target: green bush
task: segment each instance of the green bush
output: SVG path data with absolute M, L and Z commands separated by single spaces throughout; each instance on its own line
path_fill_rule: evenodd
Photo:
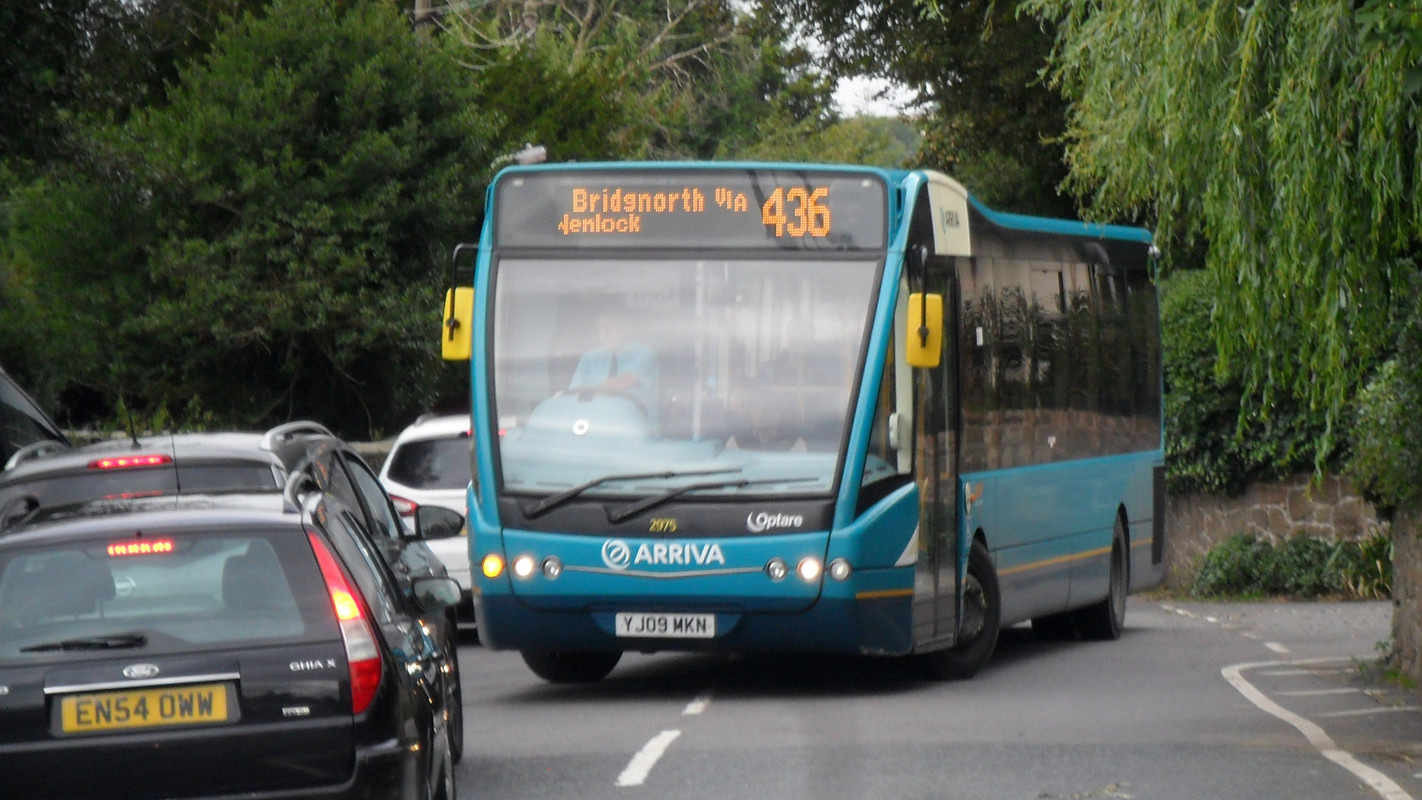
M 1359 392 L 1351 438 L 1352 457 L 1349 466 L 1360 491 L 1387 517 L 1398 507 L 1422 503 L 1422 455 L 1416 445 L 1422 435 L 1422 311 L 1417 306 L 1417 292 L 1422 290 L 1422 280 L 1414 275 L 1412 291 L 1398 291 L 1400 308 L 1394 312 L 1394 324 L 1399 328 L 1397 355 L 1382 365 Z
M 1253 534 L 1236 534 L 1215 545 L 1201 560 L 1189 593 L 1194 596 L 1215 598 L 1226 597 L 1254 598 L 1268 596 L 1303 598 L 1334 596 L 1350 599 L 1374 599 L 1390 597 L 1392 544 L 1387 534 L 1377 533 L 1365 540 L 1336 542 L 1299 535 L 1276 545 Z
M 1267 406 L 1259 396 L 1247 393 L 1238 368 L 1220 370 L 1212 317 L 1215 295 L 1207 274 L 1200 271 L 1180 271 L 1161 283 L 1161 309 L 1166 389 L 1165 414 L 1166 479 L 1168 492 L 1240 493 L 1251 481 L 1272 479 L 1314 469 L 1318 443 L 1326 427 L 1323 411 L 1310 411 L 1304 403 L 1288 397 L 1276 397 Z

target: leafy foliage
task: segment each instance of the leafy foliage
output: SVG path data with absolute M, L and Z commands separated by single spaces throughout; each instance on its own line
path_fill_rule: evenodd
M 1301 535 L 1292 537 L 1277 545 L 1251 534 L 1236 534 L 1216 545 L 1203 558 L 1190 589 L 1190 594 L 1207 597 L 1236 596 L 1254 597 L 1272 595 L 1307 598 L 1329 595 L 1363 599 L 1378 599 L 1390 596 L 1392 548 L 1388 535 L 1377 533 L 1361 541 L 1329 541 Z
M 1037 74 L 1046 67 L 1054 36 L 1052 26 L 1018 15 L 1012 2 L 976 0 L 936 4 L 936 13 L 927 15 L 920 0 L 884 0 L 868 3 L 857 0 L 772 0 L 773 6 L 800 24 L 825 47 L 824 59 L 836 75 L 860 74 L 888 78 L 913 90 L 924 110 L 925 141 L 916 165 L 937 168 L 955 176 L 990 206 L 1025 213 L 1070 217 L 1076 213 L 1076 201 L 1057 189 L 1067 175 L 1060 138 L 1065 128 L 1065 100 L 1042 83 Z
M 1396 355 L 1384 364 L 1361 391 L 1351 435 L 1352 455 L 1349 467 L 1361 491 L 1387 515 L 1402 506 L 1416 507 L 1422 503 L 1422 454 L 1417 445 L 1422 439 L 1422 309 L 1417 306 L 1417 291 L 1422 289 L 1422 275 L 1414 276 L 1414 291 L 1398 293 L 1395 317 L 1401 329 Z
M 1170 492 L 1213 492 L 1238 493 L 1254 480 L 1277 478 L 1307 470 L 1316 459 L 1315 444 L 1326 426 L 1323 414 L 1290 397 L 1278 397 L 1266 407 L 1258 394 L 1247 392 L 1240 368 L 1223 368 L 1218 361 L 1212 319 L 1214 297 L 1208 276 L 1202 272 L 1178 272 L 1161 283 L 1162 338 L 1167 386 L 1165 405 L 1167 487 Z
M 204 62 L 184 70 L 167 106 L 145 110 L 124 123 L 97 125 L 87 135 L 91 160 L 65 178 L 42 181 L 24 192 L 11 231 L 18 262 L 28 263 L 46 314 L 80 321 L 64 330 L 72 375 L 138 407 L 200 407 L 228 424 L 254 426 L 298 416 L 315 416 L 343 432 L 367 434 L 390 428 L 427 405 L 439 364 L 429 341 L 431 324 L 409 310 L 430 308 L 448 249 L 458 239 L 472 238 L 483 173 L 492 158 L 481 116 L 447 48 L 419 40 L 393 8 L 359 3 L 346 12 L 323 0 L 278 0 L 266 16 L 247 15 L 220 34 Z
M 1058 26 L 1060 36 L 1053 58 L 1053 79 L 1073 102 L 1068 133 L 1069 184 L 1106 216 L 1141 214 L 1155 216 L 1163 243 L 1207 244 L 1207 265 L 1214 280 L 1216 342 L 1227 362 L 1239 364 L 1248 390 L 1262 393 L 1265 403 L 1293 394 L 1326 411 L 1328 424 L 1320 438 L 1319 455 L 1330 452 L 1353 393 L 1390 347 L 1388 309 L 1422 231 L 1422 147 L 1418 98 L 1407 91 L 1405 76 L 1417 57 L 1402 42 L 1365 35 L 1353 3 L 1342 0 L 1301 4 L 1260 1 L 1244 4 L 1171 0 L 1145 4 L 1121 0 L 1028 0 L 1026 6 Z
M 709 158 L 739 153 L 763 138 L 768 118 L 820 130 L 833 121 L 827 113 L 833 87 L 803 48 L 790 45 L 782 28 L 757 6 L 755 14 L 739 14 L 728 0 L 641 0 L 633 3 L 604 0 L 530 4 L 517 0 L 497 0 L 457 10 L 440 22 L 447 32 L 463 44 L 463 62 L 473 70 L 483 106 L 503 110 L 505 117 L 495 138 L 508 142 L 539 142 L 548 146 L 554 160 Z

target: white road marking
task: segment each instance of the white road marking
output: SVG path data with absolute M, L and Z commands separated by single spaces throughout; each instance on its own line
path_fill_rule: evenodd
M 1350 694 L 1357 694 L 1362 693 L 1362 690 L 1355 688 L 1340 688 L 1336 689 L 1289 691 L 1278 692 L 1277 694 L 1281 696 L 1300 696 L 1298 697 Z
M 1285 646 L 1276 642 L 1265 642 L 1264 646 L 1268 649 L 1277 653 L 1284 654 L 1289 654 L 1291 651 Z
M 634 756 L 618 778 L 615 785 L 619 787 L 638 786 L 643 784 L 651 770 L 673 741 L 682 734 L 679 730 L 663 731 L 653 738 Z
M 1302 733 L 1321 755 L 1346 769 L 1373 789 L 1385 800 L 1416 800 L 1412 796 L 1384 774 L 1358 761 L 1352 754 L 1340 749 L 1327 733 L 1315 723 L 1280 706 L 1267 697 L 1242 676 L 1243 671 L 1258 667 L 1275 666 L 1278 662 L 1258 662 L 1232 665 L 1222 669 L 1222 676 L 1247 699 L 1262 710 L 1289 724 Z M 1292 662 L 1296 665 L 1341 660 L 1337 659 L 1315 659 Z
M 683 716 L 700 715 L 709 705 L 712 698 L 712 692 L 708 690 L 697 697 L 690 703 L 685 708 L 682 713 Z
M 1385 713 L 1422 710 L 1422 707 L 1410 706 L 1378 706 L 1370 708 L 1323 713 L 1314 715 L 1321 718 L 1331 718 L 1368 715 Z

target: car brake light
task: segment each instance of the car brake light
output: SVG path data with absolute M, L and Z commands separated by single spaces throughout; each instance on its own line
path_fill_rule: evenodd
M 419 507 L 418 504 L 408 499 L 394 495 L 390 495 L 393 504 L 398 514 L 402 517 L 413 517 Z
M 140 540 L 135 539 L 110 543 L 107 548 L 107 554 L 112 557 L 117 557 L 141 555 L 152 555 L 169 554 L 175 552 L 175 545 L 173 539 L 158 539 Z
M 360 714 L 368 708 L 376 695 L 382 675 L 382 660 L 373 631 L 362 603 L 347 579 L 346 575 L 324 542 L 316 534 L 307 534 L 327 587 L 340 627 L 346 651 L 351 681 L 352 714 Z
M 173 459 L 169 455 L 159 454 L 111 457 L 96 459 L 88 463 L 87 468 L 93 470 L 126 469 L 162 466 L 172 463 Z

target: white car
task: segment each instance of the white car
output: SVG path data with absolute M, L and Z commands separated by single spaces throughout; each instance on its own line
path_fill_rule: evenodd
M 417 508 L 423 505 L 445 507 L 467 517 L 466 492 L 471 479 L 471 420 L 468 414 L 452 415 L 424 415 L 399 434 L 379 473 L 379 478 L 403 518 L 411 523 Z M 426 543 L 446 566 L 449 575 L 459 583 L 463 596 L 458 613 L 460 623 L 472 625 L 471 574 L 466 523 L 457 536 L 443 539 L 429 539 Z

